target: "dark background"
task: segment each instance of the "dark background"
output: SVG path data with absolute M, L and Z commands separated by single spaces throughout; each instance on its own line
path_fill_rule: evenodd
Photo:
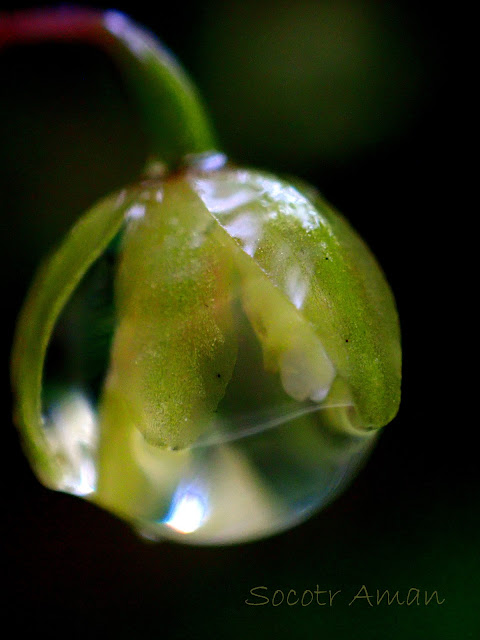
M 404 356 L 403 400 L 399 415 L 385 430 L 365 470 L 335 503 L 300 527 L 270 539 L 237 547 L 203 548 L 142 542 L 121 522 L 82 500 L 43 489 L 30 471 L 11 421 L 8 361 L 15 319 L 36 266 L 85 208 L 106 193 L 136 178 L 148 151 L 136 115 L 115 68 L 102 53 L 80 45 L 46 45 L 0 51 L 0 192 L 4 377 L 3 526 L 7 565 L 2 579 L 7 592 L 5 622 L 12 618 L 16 629 L 75 638 L 260 638 L 456 639 L 480 637 L 479 475 L 473 436 L 477 421 L 465 399 L 463 357 L 470 350 L 470 337 L 461 331 L 463 305 L 458 288 L 459 267 L 463 260 L 458 228 L 448 194 L 455 170 L 454 145 L 461 117 L 461 92 L 454 53 L 461 38 L 454 6 L 444 10 L 430 3 L 335 0 L 289 3 L 211 1 L 199 4 L 121 3 L 115 5 L 154 31 L 177 54 L 203 94 L 227 153 L 240 163 L 298 175 L 312 182 L 358 229 L 377 255 L 395 292 L 402 325 Z M 316 589 L 343 590 L 334 607 L 248 607 L 244 602 L 253 586 L 266 585 L 270 591 Z M 365 601 L 347 604 L 364 583 L 372 594 L 376 589 L 438 591 L 444 605 L 369 607 Z M 20 8 L 9 2 L 0 9 Z

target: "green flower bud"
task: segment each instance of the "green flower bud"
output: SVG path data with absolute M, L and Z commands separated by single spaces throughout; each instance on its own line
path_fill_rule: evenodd
M 375 431 L 393 418 L 398 408 L 400 391 L 400 344 L 398 322 L 391 290 L 372 254 L 348 223 L 311 189 L 295 187 L 267 173 L 224 165 L 219 153 L 159 180 L 149 180 L 101 202 L 79 222 L 36 280 L 20 321 L 14 355 L 14 384 L 18 397 L 17 417 L 38 473 L 50 486 L 88 497 L 155 535 L 189 534 L 193 542 L 234 542 L 278 531 L 325 503 L 343 487 L 370 449 Z

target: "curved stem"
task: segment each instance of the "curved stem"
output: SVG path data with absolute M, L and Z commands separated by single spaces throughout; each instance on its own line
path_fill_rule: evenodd
M 58 9 L 20 11 L 10 14 L 0 14 L 0 45 L 32 43 L 46 41 L 79 41 L 93 44 L 103 49 L 116 60 L 136 103 L 151 146 L 151 153 L 168 164 L 177 164 L 186 154 L 203 153 L 216 149 L 216 142 L 197 91 L 179 64 L 153 35 L 121 13 L 113 10 L 103 11 L 67 7 Z

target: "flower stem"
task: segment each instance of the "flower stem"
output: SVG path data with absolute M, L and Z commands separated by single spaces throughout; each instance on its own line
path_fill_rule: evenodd
M 13 44 L 37 43 L 44 41 L 78 41 L 92 44 L 105 50 L 117 63 L 139 111 L 150 145 L 150 153 L 169 165 L 175 165 L 187 154 L 205 153 L 217 149 L 215 138 L 196 89 L 176 60 L 153 35 L 121 13 L 113 10 L 104 11 L 66 7 L 57 9 L 29 10 L 0 15 L 0 47 Z

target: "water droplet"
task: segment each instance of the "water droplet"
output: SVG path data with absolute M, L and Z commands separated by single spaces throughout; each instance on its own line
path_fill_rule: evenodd
M 373 443 L 375 435 L 333 428 L 349 418 L 350 399 L 332 404 L 327 397 L 338 374 L 313 329 L 298 312 L 309 290 L 302 272 L 293 264 L 285 277 L 285 292 L 270 283 L 251 261 L 261 230 L 256 219 L 243 209 L 228 217 L 233 209 L 248 207 L 257 195 L 246 185 L 203 192 L 203 203 L 187 183 L 167 182 L 161 187 L 152 184 L 149 199 L 142 185 L 141 202 L 129 201 L 122 230 L 84 276 L 58 317 L 48 348 L 43 377 L 42 411 L 49 454 L 57 458 L 63 473 L 56 488 L 93 501 L 133 522 L 148 539 L 168 538 L 198 544 L 225 544 L 246 541 L 275 533 L 302 521 L 333 498 L 355 474 Z M 224 228 L 211 218 L 204 205 L 224 213 L 233 238 L 228 246 Z

